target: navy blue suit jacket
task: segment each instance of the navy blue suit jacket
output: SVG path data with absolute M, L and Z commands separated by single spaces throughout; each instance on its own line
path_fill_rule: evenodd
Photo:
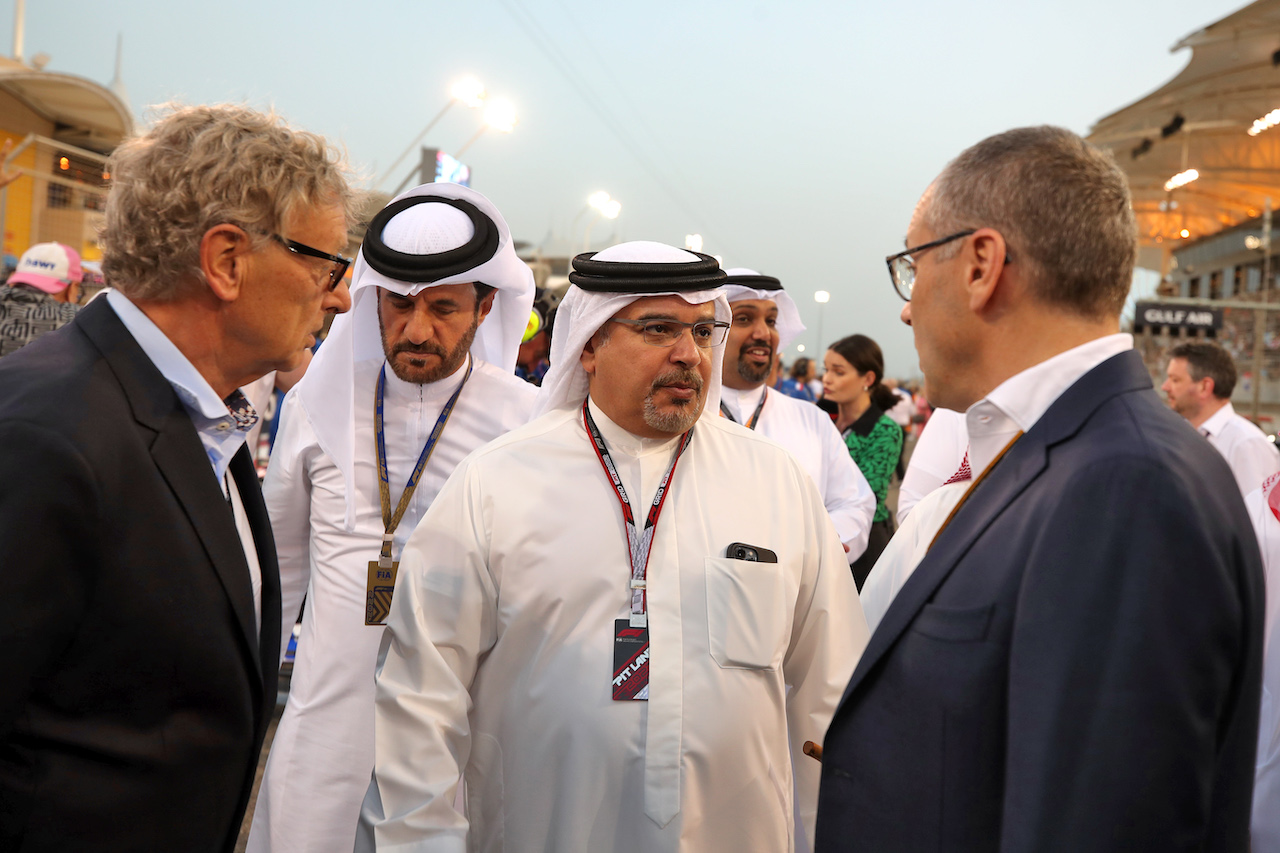
M 253 466 L 244 448 L 230 465 L 253 531 L 263 579 L 261 629 L 257 629 L 248 567 L 229 507 L 189 416 L 173 390 L 103 299 L 80 311 L 75 321 L 0 360 L 0 722 L 0 849 L 7 851 L 230 851 L 234 849 L 265 731 L 275 705 L 281 608 L 274 542 Z
M 1127 351 L 1100 364 L 1069 388 L 1014 446 L 958 512 L 890 606 L 857 666 L 825 739 L 815 850 L 920 853 L 924 851 L 1161 851 L 1246 851 L 1260 690 L 1263 577 L 1256 542 L 1229 468 L 1209 444 L 1159 400 L 1137 353 Z

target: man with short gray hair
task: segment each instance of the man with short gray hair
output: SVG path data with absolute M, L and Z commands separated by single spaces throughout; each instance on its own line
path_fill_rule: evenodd
M 832 721 L 825 743 L 816 850 L 1089 851 L 1246 850 L 1260 697 L 1263 582 L 1257 543 L 1232 477 L 1213 451 L 1162 404 L 1119 321 L 1137 250 L 1137 231 L 1125 177 L 1111 159 L 1068 130 L 1040 127 L 1013 130 L 979 142 L 951 162 L 920 199 L 907 231 L 906 249 L 886 259 L 893 285 L 906 304 L 901 317 L 912 328 L 930 402 L 965 414 L 974 482 L 963 495 L 940 489 L 912 512 L 936 518 L 914 570 L 885 610 Z M 932 511 L 930 499 L 957 501 L 949 514 Z
M 1230 401 L 1236 382 L 1236 368 L 1230 355 L 1215 343 L 1208 341 L 1187 341 L 1170 349 L 1165 381 L 1161 387 L 1171 408 L 1183 417 L 1214 446 L 1227 462 L 1243 497 L 1260 487 L 1265 479 L 1280 470 L 1280 452 L 1254 424 L 1236 413 Z
M 345 253 L 355 202 L 336 151 L 322 139 L 242 106 L 173 108 L 147 132 L 122 144 L 110 159 L 103 267 L 112 292 L 83 309 L 72 322 L 0 362 L 0 607 L 0 848 L 8 850 L 144 850 L 231 851 L 236 842 L 266 729 L 275 706 L 281 611 L 275 545 L 244 436 L 258 416 L 237 389 L 267 372 L 299 366 L 329 314 L 349 309 Z

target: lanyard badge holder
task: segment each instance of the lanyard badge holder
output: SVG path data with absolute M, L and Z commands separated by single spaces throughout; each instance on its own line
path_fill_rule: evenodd
M 643 528 L 638 530 L 630 503 L 606 444 L 584 400 L 582 412 L 585 426 L 602 467 L 620 503 L 628 542 L 630 573 L 631 613 L 628 619 L 615 620 L 612 691 L 614 700 L 648 700 L 649 648 L 647 617 L 647 567 L 654 533 L 677 462 L 691 441 L 693 433 L 692 428 L 683 434 L 651 504 Z
M 459 397 L 471 374 L 473 363 L 469 358 L 467 370 L 459 386 L 442 409 L 408 480 L 393 515 L 390 505 L 389 473 L 387 463 L 384 424 L 385 364 L 380 372 L 375 392 L 375 430 L 381 511 L 384 524 L 384 533 L 378 559 L 368 563 L 365 626 L 382 626 L 389 614 L 399 561 L 392 561 L 392 548 L 395 532 L 406 511 L 427 464 Z

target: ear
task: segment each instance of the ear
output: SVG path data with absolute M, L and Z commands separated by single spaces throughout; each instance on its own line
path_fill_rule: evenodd
M 966 286 L 969 297 L 969 308 L 976 313 L 984 313 L 991 307 L 999 286 L 1004 282 L 1007 286 L 1003 273 L 1007 256 L 1007 245 L 1002 235 L 993 228 L 980 228 L 974 234 L 965 251 L 966 269 Z
M 596 336 L 593 334 L 586 344 L 580 357 L 580 362 L 585 371 L 590 377 L 594 377 L 597 361 L 597 350 Z
M 479 316 L 478 323 L 482 323 L 492 309 L 497 290 L 491 292 L 481 300 L 477 308 Z
M 215 226 L 206 231 L 201 240 L 199 250 L 200 267 L 210 291 L 218 300 L 232 302 L 239 298 L 247 267 L 247 256 L 250 250 L 249 236 L 239 227 L 228 223 Z

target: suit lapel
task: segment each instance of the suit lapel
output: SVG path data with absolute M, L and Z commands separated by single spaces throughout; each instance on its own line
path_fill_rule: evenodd
M 1074 435 L 1103 403 L 1121 393 L 1152 388 L 1151 383 L 1139 356 L 1131 350 L 1102 362 L 1066 390 L 1022 438 L 1011 449 L 963 505 L 895 597 L 863 652 L 840 704 L 847 702 L 870 670 L 894 644 L 972 546 L 1010 504 L 1046 469 L 1049 448 Z
M 259 647 L 248 567 L 229 506 L 188 414 L 172 388 L 103 299 L 82 309 L 75 322 L 102 353 L 128 399 L 138 425 L 155 434 L 150 448 L 153 460 L 183 509 L 202 544 L 230 602 L 243 635 L 257 665 Z

